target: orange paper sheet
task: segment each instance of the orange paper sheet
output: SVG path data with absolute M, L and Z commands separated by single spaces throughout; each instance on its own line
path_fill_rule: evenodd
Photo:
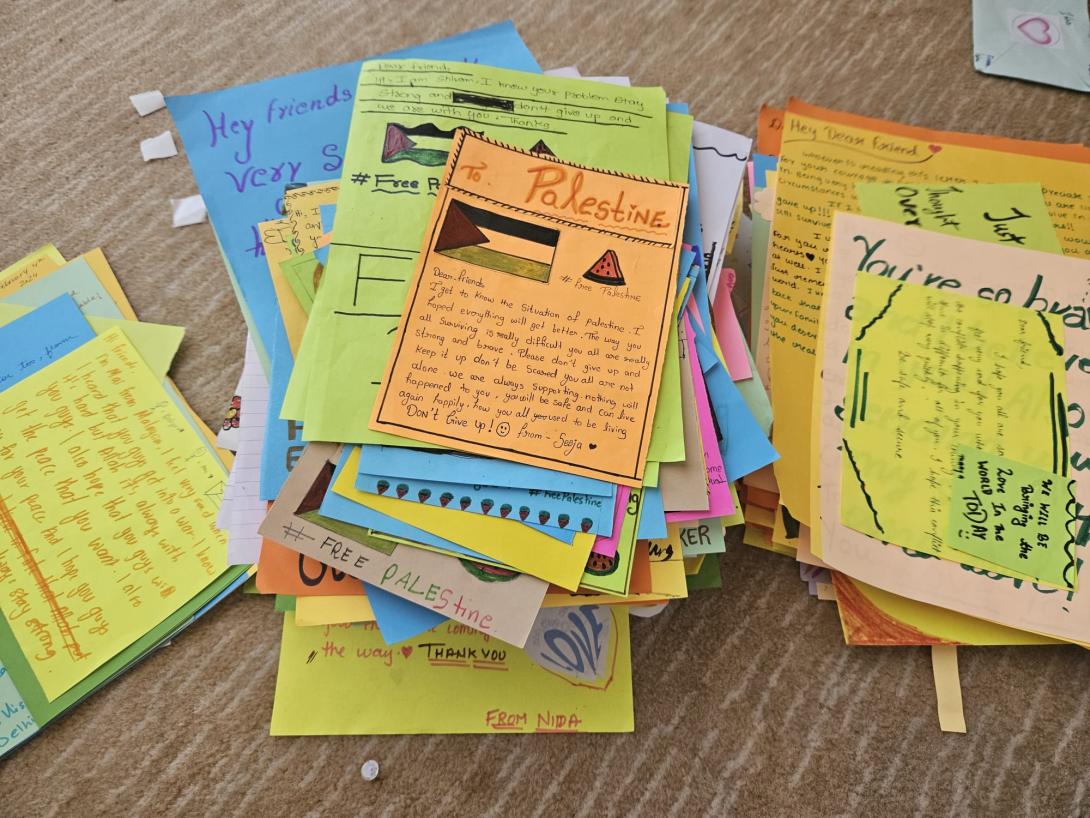
M 687 193 L 685 185 L 587 169 L 462 133 L 453 146 L 372 419 L 371 429 L 485 455 L 639 487 L 643 477 L 667 339 Z

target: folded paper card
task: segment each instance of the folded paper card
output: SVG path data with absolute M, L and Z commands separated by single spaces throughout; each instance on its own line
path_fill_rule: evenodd
M 512 648 L 451 621 L 398 647 L 387 647 L 373 624 L 301 628 L 286 614 L 271 729 L 273 735 L 448 733 L 623 732 L 633 729 L 628 609 L 588 605 L 542 610 L 523 649 Z
M 673 285 L 688 187 L 587 169 L 512 148 L 460 131 L 454 144 L 405 309 L 374 409 L 373 429 L 497 457 L 640 486 L 642 480 L 673 302 Z
M 974 67 L 980 72 L 1038 82 L 1090 93 L 1090 16 L 1086 3 L 1064 0 L 972 0 Z

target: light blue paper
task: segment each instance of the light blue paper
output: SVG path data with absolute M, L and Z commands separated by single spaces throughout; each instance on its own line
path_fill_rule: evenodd
M 35 720 L 27 709 L 26 705 L 4 666 L 0 663 L 0 757 L 9 752 L 24 741 L 38 732 L 39 728 Z
M 288 183 L 325 179 L 340 173 L 361 60 L 211 92 L 166 98 L 231 274 L 237 281 L 251 333 L 264 361 L 270 362 L 276 337 L 285 335 L 256 224 L 281 216 L 283 191 Z M 535 72 L 541 70 L 510 21 L 381 56 L 481 62 L 500 67 Z
M 754 168 L 754 188 L 757 190 L 763 190 L 767 185 L 766 173 L 777 171 L 778 161 L 778 157 L 776 156 L 753 153 L 751 156 Z
M 293 366 L 293 356 L 286 335 L 280 335 L 275 339 L 271 369 L 265 434 L 261 459 L 260 482 L 260 499 L 268 501 L 275 500 L 294 465 L 302 455 L 305 445 L 302 439 L 302 422 L 280 419 L 280 412 Z
M 81 258 L 77 258 L 1 299 L 5 303 L 31 307 L 37 307 L 65 294 L 72 296 L 82 314 L 120 319 L 125 318 L 86 261 Z
M 388 474 L 398 477 L 424 479 L 475 485 L 502 485 L 512 487 L 608 496 L 612 496 L 616 486 L 604 481 L 513 462 L 438 450 L 411 449 L 399 447 L 364 445 L 361 452 L 360 467 L 364 472 Z
M 439 537 L 359 504 L 334 492 L 332 487 L 344 466 L 351 449 L 346 448 L 341 460 L 336 467 L 330 488 L 326 493 L 320 508 L 320 513 L 331 518 L 366 528 L 371 528 L 394 537 L 421 543 L 472 559 L 489 559 L 458 544 Z
M 744 401 L 735 383 L 722 365 L 707 339 L 698 328 L 694 328 L 696 336 L 696 347 L 714 415 L 722 435 L 720 447 L 728 480 L 732 482 L 777 460 L 779 456 Z
M 384 474 L 371 474 L 360 472 L 354 485 L 361 491 L 424 503 L 433 506 L 455 508 L 465 512 L 520 521 L 551 536 L 559 536 L 560 531 L 578 531 L 603 536 L 611 536 L 616 495 L 606 496 L 558 492 L 391 477 Z
M 637 530 L 637 539 L 661 539 L 668 537 L 664 506 L 662 499 L 661 490 L 657 487 L 643 487 L 642 492 L 641 507 Z
M 0 392 L 43 368 L 95 337 L 95 333 L 81 313 L 75 301 L 70 295 L 64 294 L 54 299 L 0 328 Z
M 1028 80 L 1090 93 L 1090 15 L 1084 0 L 972 0 L 974 67 L 983 73 Z
M 392 645 L 413 637 L 429 630 L 447 620 L 445 616 L 429 608 L 422 606 L 365 582 L 364 586 L 366 595 L 372 609 L 379 632 L 386 644 Z

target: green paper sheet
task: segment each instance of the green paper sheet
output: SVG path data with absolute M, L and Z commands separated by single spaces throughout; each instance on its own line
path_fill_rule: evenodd
M 861 183 L 856 186 L 861 214 L 962 237 L 1057 253 L 1062 251 L 1044 201 L 1040 183 L 934 185 Z
M 422 234 L 430 215 L 453 129 L 466 126 L 496 139 L 586 165 L 659 178 L 670 176 L 664 90 L 616 87 L 462 63 L 377 60 L 363 65 L 345 155 L 345 163 L 329 258 L 297 358 L 281 416 L 304 420 L 307 440 L 407 444 L 403 439 L 371 432 L 366 426 L 405 300 L 407 283 L 415 271 Z

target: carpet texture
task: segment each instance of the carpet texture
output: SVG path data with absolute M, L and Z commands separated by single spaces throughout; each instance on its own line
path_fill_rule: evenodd
M 734 536 L 722 561 L 725 589 L 676 604 L 656 619 L 632 622 L 637 733 L 619 736 L 359 737 L 274 739 L 267 736 L 282 620 L 268 599 L 236 594 L 175 641 L 0 763 L 0 816 L 381 815 L 1073 815 L 1090 811 L 1090 656 L 1076 647 L 960 650 L 968 735 L 939 733 L 927 650 L 845 648 L 833 605 L 809 598 L 793 561 L 742 546 Z M 245 330 L 209 226 L 171 229 L 168 199 L 197 192 L 184 158 L 144 164 L 137 142 L 172 126 L 166 111 L 140 120 L 126 96 L 147 89 L 187 94 L 384 52 L 512 16 L 543 67 L 577 64 L 585 74 L 627 74 L 638 84 L 661 84 L 703 120 L 752 134 L 759 104 L 797 96 L 813 103 L 928 126 L 1070 142 L 1090 140 L 1090 96 L 976 74 L 972 69 L 970 4 L 945 0 L 752 0 L 748 2 L 419 2 L 253 0 L 221 3 L 3 0 L 0 4 L 0 180 L 3 186 L 1 267 L 48 240 L 70 256 L 102 244 L 140 318 L 188 327 L 173 376 L 200 415 L 213 425 L 221 416 L 241 368 Z M 358 766 L 371 757 L 383 766 L 378 782 L 362 782 Z

